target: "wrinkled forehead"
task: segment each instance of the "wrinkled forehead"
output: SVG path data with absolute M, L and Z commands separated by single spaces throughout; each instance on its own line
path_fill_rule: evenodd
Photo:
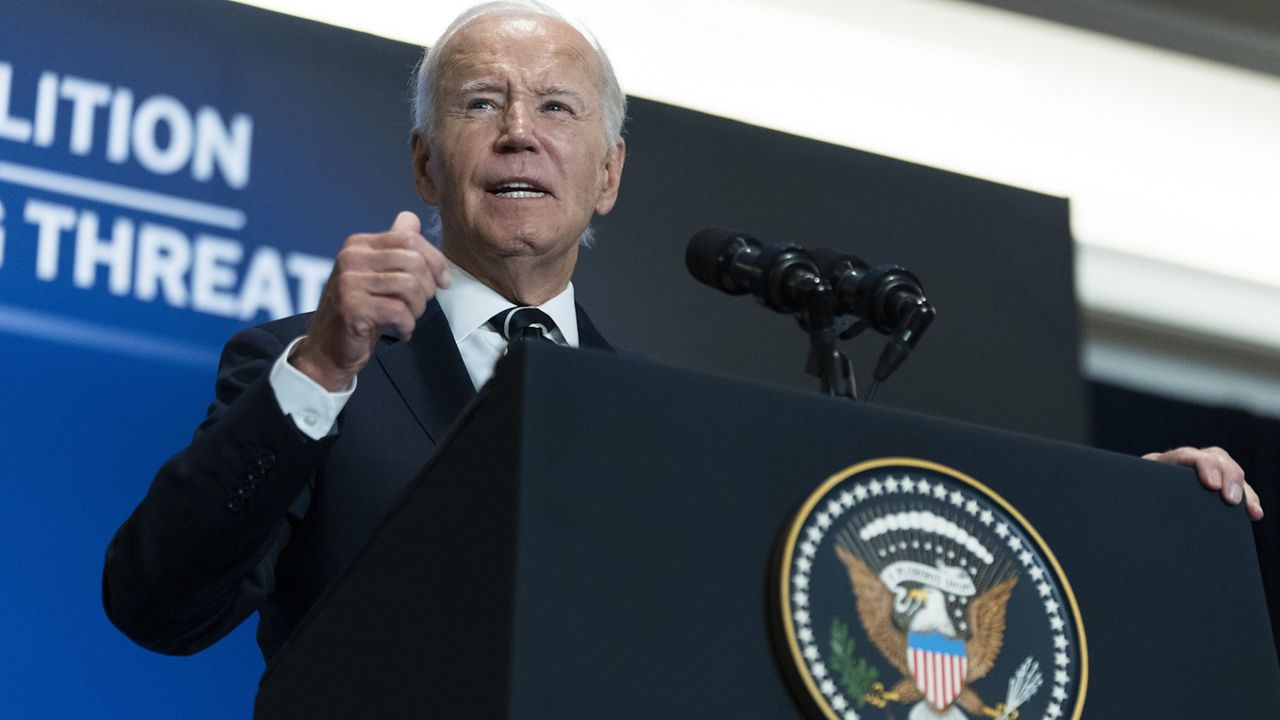
M 546 16 L 523 14 L 499 14 L 479 17 L 460 28 L 447 40 L 442 51 L 438 81 L 444 90 L 455 91 L 463 85 L 480 81 L 499 81 L 512 74 L 522 81 L 548 85 L 585 84 L 584 91 L 594 89 L 598 97 L 603 89 L 603 70 L 596 52 L 586 39 L 568 23 Z

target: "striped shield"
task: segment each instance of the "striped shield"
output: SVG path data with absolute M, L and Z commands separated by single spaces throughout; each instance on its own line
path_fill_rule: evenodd
M 927 634 L 908 633 L 908 663 L 917 686 L 931 705 L 940 711 L 951 705 L 962 691 L 967 672 L 967 659 L 964 641 L 957 639 L 951 639 L 935 631 Z

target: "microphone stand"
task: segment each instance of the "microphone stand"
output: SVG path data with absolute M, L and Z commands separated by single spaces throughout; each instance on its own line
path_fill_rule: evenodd
M 805 291 L 806 307 L 802 313 L 797 313 L 797 319 L 810 337 L 810 351 L 806 365 L 806 372 L 819 378 L 821 391 L 828 396 L 843 396 L 853 401 L 857 401 L 857 389 L 851 361 L 844 353 L 836 349 L 836 340 L 842 337 L 855 323 L 849 318 L 837 319 L 835 314 L 836 298 L 833 289 L 825 282 L 819 281 Z

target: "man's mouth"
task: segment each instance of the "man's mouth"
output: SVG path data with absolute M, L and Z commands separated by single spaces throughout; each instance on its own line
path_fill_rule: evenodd
M 489 192 L 503 198 L 514 199 L 531 199 L 544 197 L 548 194 L 546 190 L 531 183 L 520 181 L 501 182 L 489 190 Z

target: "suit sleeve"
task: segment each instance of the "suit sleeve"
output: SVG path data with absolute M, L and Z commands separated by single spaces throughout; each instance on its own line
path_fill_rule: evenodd
M 268 381 L 269 370 L 289 340 L 258 326 L 238 333 L 224 349 L 218 372 L 215 400 L 189 446 L 163 464 L 140 504 L 114 537 L 108 549 L 103 574 L 103 601 L 108 617 L 125 634 L 144 647 L 167 654 L 192 654 L 218 641 L 258 608 L 274 588 L 274 562 L 289 539 L 291 523 L 302 517 L 309 505 L 314 477 L 335 438 L 331 436 L 318 441 L 305 437 L 279 408 Z

